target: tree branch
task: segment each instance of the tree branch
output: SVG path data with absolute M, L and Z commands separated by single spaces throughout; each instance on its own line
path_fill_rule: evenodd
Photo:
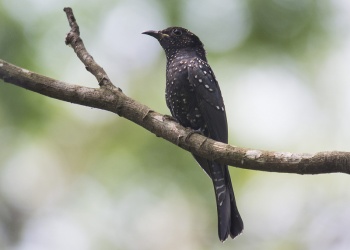
M 350 173 L 350 152 L 322 152 L 314 154 L 300 154 L 284 152 L 276 152 L 242 148 L 218 142 L 193 132 L 193 130 L 183 127 L 176 122 L 123 94 L 121 90 L 112 84 L 106 72 L 98 65 L 87 51 L 80 36 L 79 27 L 71 9 L 64 8 L 71 29 L 66 38 L 66 44 L 71 46 L 88 71 L 95 76 L 101 88 L 91 88 L 70 84 L 43 76 L 11 64 L 0 59 L 0 78 L 7 82 L 52 98 L 85 106 L 101 109 L 115 113 L 139 125 L 153 133 L 184 149 L 202 157 L 222 163 L 246 169 L 275 172 L 305 174 L 317 174 L 337 172 Z

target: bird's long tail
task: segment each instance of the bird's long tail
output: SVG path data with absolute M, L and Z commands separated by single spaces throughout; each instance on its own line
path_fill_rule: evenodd
M 233 239 L 242 232 L 243 228 L 243 222 L 241 218 L 237 208 L 234 194 L 228 169 L 228 167 L 214 162 L 210 162 L 211 164 L 209 168 L 211 173 L 211 178 L 213 182 L 217 205 L 218 221 L 218 231 L 219 237 L 221 241 L 225 241 L 229 234 Z

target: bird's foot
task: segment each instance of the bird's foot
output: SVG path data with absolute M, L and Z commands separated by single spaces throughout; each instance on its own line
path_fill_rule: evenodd
M 172 116 L 168 115 L 164 115 L 163 117 L 163 121 L 166 120 L 175 121 L 173 122 L 178 122 L 177 119 Z
M 198 134 L 203 135 L 202 131 L 200 130 L 193 130 L 189 132 L 186 136 L 185 141 L 186 141 L 194 134 Z

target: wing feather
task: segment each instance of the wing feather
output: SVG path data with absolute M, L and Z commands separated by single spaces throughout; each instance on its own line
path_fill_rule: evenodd
M 215 76 L 210 67 L 207 63 L 199 59 L 197 59 L 192 67 L 188 67 L 188 77 L 189 83 L 195 87 L 195 93 L 199 110 L 203 117 L 206 128 L 201 128 L 206 132 L 205 135 L 212 139 L 220 141 L 226 143 L 228 142 L 228 132 L 227 121 L 224 103 L 222 98 L 221 91 L 217 82 Z

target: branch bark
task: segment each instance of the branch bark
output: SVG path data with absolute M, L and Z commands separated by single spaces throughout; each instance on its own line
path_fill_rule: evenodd
M 284 173 L 311 174 L 333 173 L 335 172 L 350 173 L 350 152 L 322 152 L 313 154 L 265 151 L 261 150 L 242 148 L 218 142 L 193 132 L 191 129 L 185 128 L 176 122 L 123 94 L 120 89 L 113 85 L 103 68 L 96 63 L 93 58 L 87 51 L 80 36 L 79 28 L 71 8 L 64 8 L 71 29 L 66 38 L 66 44 L 71 46 L 88 71 L 95 76 L 101 88 L 91 88 L 70 84 L 44 76 L 35 73 L 11 64 L 0 59 L 0 78 L 6 82 L 52 98 L 85 106 L 101 109 L 115 113 L 139 125 L 153 133 L 184 149 L 202 157 L 237 167 L 254 170 Z

